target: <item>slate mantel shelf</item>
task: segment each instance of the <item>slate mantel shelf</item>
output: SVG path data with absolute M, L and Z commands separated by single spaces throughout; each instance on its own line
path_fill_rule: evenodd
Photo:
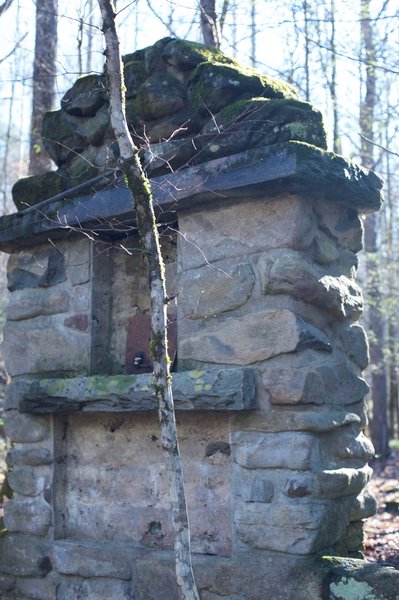
M 85 377 L 44 379 L 17 379 L 8 385 L 6 406 L 16 408 L 22 413 L 38 414 L 93 412 L 139 412 L 157 410 L 157 404 L 152 388 L 152 373 L 135 375 L 101 375 Z M 255 409 L 256 375 L 254 369 L 238 367 L 234 368 L 185 371 L 173 373 L 173 391 L 176 410 L 186 410 L 237 411 Z
M 265 194 L 296 193 L 325 198 L 330 201 L 342 203 L 364 212 L 378 209 L 381 203 L 381 180 L 374 174 L 340 157 L 310 145 L 298 142 L 288 142 L 253 149 L 181 169 L 170 174 L 153 177 L 150 181 L 159 222 L 175 219 L 178 211 L 209 203 L 214 204 L 241 198 L 245 192 L 252 199 L 264 198 Z M 89 195 L 46 202 L 44 206 L 0 217 L 0 250 L 9 251 L 32 244 L 32 238 L 37 243 L 48 240 L 49 236 L 53 239 L 81 229 L 95 230 L 109 236 L 126 234 L 134 227 L 135 219 L 130 191 L 120 182 L 107 189 L 93 192 Z

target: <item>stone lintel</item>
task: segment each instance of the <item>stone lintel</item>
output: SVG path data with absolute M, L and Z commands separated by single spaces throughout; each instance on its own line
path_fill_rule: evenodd
M 28 379 L 10 384 L 11 392 L 13 385 L 18 385 L 19 397 L 19 410 L 26 413 L 41 414 L 83 412 L 131 412 L 155 410 L 157 406 L 152 387 L 152 373 L 136 375 L 95 376 L 64 379 L 48 379 L 36 380 Z M 228 368 L 230 369 L 202 370 L 173 373 L 173 390 L 176 410 L 196 410 L 241 411 L 255 408 L 255 370 L 248 368 Z
M 264 198 L 265 194 L 288 193 L 298 193 L 346 205 L 360 212 L 377 211 L 381 204 L 381 180 L 374 174 L 334 154 L 301 142 L 288 142 L 249 150 L 233 155 L 216 159 L 151 179 L 155 205 L 161 221 L 176 219 L 177 211 L 219 201 L 232 201 L 246 194 L 254 199 Z M 0 218 L 0 250 L 7 251 L 32 244 L 48 240 L 49 234 L 56 239 L 57 235 L 65 236 L 65 229 L 85 227 L 110 234 L 114 226 L 125 223 L 127 232 L 135 222 L 131 196 L 127 188 L 121 185 L 76 198 L 65 198 L 19 213 Z

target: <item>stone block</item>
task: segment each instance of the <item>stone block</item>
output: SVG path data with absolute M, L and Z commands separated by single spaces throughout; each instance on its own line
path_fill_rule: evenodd
M 73 286 L 77 286 L 89 282 L 91 274 L 91 241 L 82 236 L 76 238 L 65 248 L 66 258 L 66 267 L 67 279 Z
M 152 374 L 145 373 L 136 375 L 95 376 L 60 379 L 25 380 L 16 382 L 16 392 L 12 391 L 15 382 L 10 384 L 11 395 L 18 395 L 18 406 L 22 411 L 36 414 L 66 412 L 126 412 L 154 410 L 158 407 L 153 388 Z M 256 381 L 254 369 L 249 368 L 232 368 L 228 369 L 219 369 L 184 371 L 174 373 L 172 383 L 175 406 L 177 410 L 210 410 L 223 411 L 228 410 L 237 411 L 255 408 L 256 398 Z
M 257 252 L 275 248 L 305 249 L 309 247 L 313 239 L 316 228 L 315 221 L 309 202 L 299 197 L 287 195 L 275 198 L 261 199 L 254 201 L 244 201 L 207 210 L 181 214 L 179 224 L 180 270 L 187 270 L 228 258 L 247 256 Z
M 52 518 L 52 511 L 48 503 L 44 499 L 40 498 L 32 500 L 23 499 L 18 496 L 9 500 L 4 507 L 4 522 L 7 529 L 11 532 L 18 532 L 40 536 L 45 536 L 51 524 Z
M 8 288 L 11 292 L 18 290 L 36 288 L 45 288 L 56 285 L 66 280 L 65 260 L 65 256 L 63 252 L 51 246 L 42 246 L 37 248 L 34 252 L 24 251 L 17 254 L 12 254 L 7 265 Z
M 178 353 L 180 360 L 189 360 L 210 363 L 248 365 L 263 361 L 280 354 L 297 351 L 308 348 L 330 351 L 331 347 L 328 338 L 320 331 L 304 321 L 287 309 L 275 309 L 245 315 L 239 318 L 228 317 L 221 319 L 210 320 L 202 331 L 192 332 L 185 324 L 180 328 Z
M 351 522 L 363 520 L 376 514 L 377 510 L 377 502 L 375 497 L 367 487 L 353 500 L 351 508 L 350 517 Z
M 35 600 L 56 600 L 57 596 L 57 578 L 50 574 L 42 578 L 19 578 L 16 589 L 18 594 L 18 598 L 22 596 Z
M 35 466 L 50 465 L 55 461 L 52 453 L 48 448 L 31 446 L 24 447 L 25 443 L 22 447 L 13 446 L 8 453 L 6 459 L 7 464 L 11 467 L 16 467 L 20 465 Z
M 84 577 L 108 577 L 118 579 L 127 580 L 131 578 L 131 569 L 127 560 L 128 554 L 123 547 L 105 546 L 101 543 L 97 543 L 69 541 L 57 541 L 51 552 L 51 559 L 54 566 L 61 574 L 68 575 L 78 575 Z
M 363 224 L 356 210 L 321 200 L 315 204 L 315 209 L 319 217 L 321 225 L 331 238 L 337 240 L 341 247 L 348 249 L 356 253 L 362 249 L 363 245 Z
M 12 471 L 9 472 L 8 479 L 10 486 L 17 494 L 24 496 L 31 496 L 35 497 L 42 493 L 45 488 L 49 486 L 51 474 L 49 469 L 37 467 L 19 466 L 21 467 L 13 467 Z
M 398 596 L 399 582 L 399 572 L 395 569 L 389 568 L 362 560 L 334 557 L 325 557 L 323 560 L 325 571 L 323 586 L 330 600 L 354 599 L 365 600 L 397 600 Z
M 179 281 L 178 311 L 187 318 L 192 319 L 207 318 L 233 310 L 245 304 L 250 297 L 255 279 L 251 264 L 247 263 L 238 265 L 233 268 L 221 268 L 207 267 L 184 272 Z
M 64 327 L 62 314 L 59 319 L 55 316 L 45 316 L 23 322 L 8 322 L 4 329 L 4 353 L 6 357 L 7 369 L 11 376 L 33 373 L 40 373 L 53 371 L 64 372 L 82 372 L 88 369 L 90 341 L 88 336 L 81 332 Z
M 15 584 L 15 579 L 14 577 L 6 576 L 0 576 L 0 597 L 3 598 L 3 594 L 13 589 Z
M 252 411 L 246 414 L 235 414 L 231 421 L 234 430 L 239 431 L 254 431 L 271 433 L 276 432 L 302 431 L 313 432 L 329 432 L 349 424 L 358 424 L 364 427 L 366 424 L 366 417 L 364 409 L 364 401 L 355 405 L 351 405 L 351 410 L 343 409 L 327 409 L 324 406 L 322 410 L 287 410 L 275 409 L 264 411 Z
M 326 507 L 320 504 L 311 503 L 304 505 L 303 503 L 281 504 L 246 503 L 235 512 L 234 521 L 236 525 L 238 536 L 240 540 L 257 548 L 292 553 L 305 554 L 310 553 L 314 547 L 322 521 L 326 514 Z
M 57 286 L 44 289 L 40 288 L 25 290 L 17 290 L 11 295 L 10 302 L 6 310 L 6 318 L 10 321 L 21 321 L 27 319 L 31 319 L 43 315 L 51 315 L 64 313 L 68 311 L 70 307 L 70 295 L 66 289 Z
M 11 438 L 13 442 L 27 443 L 36 442 L 41 442 L 47 439 L 50 433 L 50 426 L 48 418 L 44 417 L 27 415 L 21 414 L 16 411 L 7 411 L 5 417 L 5 428 L 7 435 Z
M 311 465 L 312 450 L 317 440 L 313 435 L 302 432 L 261 433 L 243 432 L 233 433 L 234 452 L 233 456 L 235 461 L 242 466 L 249 469 L 284 468 L 302 470 L 310 469 Z
M 337 498 L 350 495 L 357 496 L 367 484 L 370 479 L 373 470 L 367 465 L 360 469 L 343 468 L 332 470 L 325 470 L 317 474 L 315 484 L 315 493 L 321 497 L 326 498 Z
M 342 405 L 355 403 L 362 399 L 368 391 L 368 385 L 355 371 L 350 363 L 342 356 L 336 359 L 326 358 L 324 354 L 312 354 L 298 358 L 292 356 L 279 358 L 269 362 L 263 367 L 262 380 L 265 390 L 269 393 L 271 404 L 282 405 L 311 404 Z
M 339 331 L 340 338 L 342 342 L 344 350 L 350 359 L 354 361 L 361 369 L 365 369 L 369 363 L 369 348 L 366 335 L 363 327 L 358 324 L 354 324 L 348 327 L 346 325 L 341 327 Z
M 268 479 L 265 479 L 257 475 L 252 481 L 250 488 L 244 489 L 243 494 L 243 498 L 248 502 L 258 502 L 269 503 L 272 501 L 274 494 L 274 486 L 273 482 Z
M 18 577 L 42 577 L 52 570 L 52 566 L 48 557 L 49 547 L 48 543 L 41 538 L 13 533 L 0 538 L 1 571 L 5 574 Z
M 320 453 L 321 460 L 326 468 L 335 468 L 336 466 L 351 467 L 361 467 L 371 459 L 374 455 L 374 448 L 372 443 L 358 428 L 350 427 L 346 427 L 331 433 L 324 437 L 323 444 Z
M 79 599 L 90 600 L 134 600 L 130 583 L 121 581 L 117 579 L 110 579 L 102 577 L 83 580 L 75 578 L 64 578 L 57 593 L 57 600 L 75 600 Z
M 288 294 L 299 300 L 312 304 L 328 312 L 337 319 L 342 320 L 349 318 L 356 319 L 361 315 L 363 308 L 363 298 L 359 287 L 346 276 L 334 276 L 326 274 L 322 269 L 311 264 L 298 252 L 285 250 L 281 252 L 259 257 L 258 268 L 260 275 L 264 294 Z

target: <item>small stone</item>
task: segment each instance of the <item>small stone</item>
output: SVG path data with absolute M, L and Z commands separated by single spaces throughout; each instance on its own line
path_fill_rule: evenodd
M 82 332 L 88 332 L 89 328 L 89 322 L 87 314 L 77 314 L 79 315 L 74 315 L 64 319 L 64 326 L 71 329 Z
M 7 411 L 5 418 L 5 427 L 7 435 L 15 442 L 27 443 L 34 442 L 40 442 L 48 438 L 49 432 L 49 423 L 47 418 L 21 414 L 15 411 Z
M 53 455 L 48 448 L 40 447 L 17 447 L 13 446 L 7 454 L 6 461 L 9 466 L 14 467 L 21 465 L 34 466 L 51 465 L 54 461 Z
M 11 488 L 18 494 L 25 496 L 31 496 L 35 497 L 42 493 L 45 487 L 49 485 L 50 477 L 50 472 L 45 473 L 42 469 L 21 466 L 19 467 L 14 467 L 11 472 L 8 473 L 8 481 Z
M 140 86 L 136 100 L 139 113 L 145 119 L 157 119 L 180 111 L 185 106 L 185 92 L 183 87 L 180 82 L 165 71 L 161 74 L 157 73 L 147 78 L 145 82 Z
M 19 532 L 41 536 L 45 536 L 51 524 L 52 518 L 52 511 L 48 503 L 42 499 L 28 500 L 17 497 L 9 500 L 4 507 L 4 522 L 7 529 L 11 532 Z

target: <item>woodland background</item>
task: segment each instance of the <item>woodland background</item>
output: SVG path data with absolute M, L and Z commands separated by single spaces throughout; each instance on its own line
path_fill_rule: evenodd
M 358 276 L 366 297 L 366 312 L 362 322 L 369 334 L 371 363 L 366 375 L 370 386 L 370 433 L 379 458 L 386 459 L 392 449 L 399 448 L 399 392 L 398 369 L 399 337 L 399 227 L 399 84 L 399 0 L 357 0 L 349 3 L 343 0 L 248 0 L 117 0 L 117 7 L 122 53 L 128 53 L 154 43 L 159 38 L 170 36 L 216 45 L 242 62 L 269 76 L 280 78 L 293 84 L 299 89 L 301 98 L 315 104 L 325 115 L 330 150 L 342 154 L 377 172 L 385 181 L 385 202 L 380 213 L 364 217 L 365 241 Z M 59 107 L 61 97 L 79 75 L 90 72 L 102 72 L 104 62 L 100 12 L 96 0 L 74 0 L 59 3 L 55 0 L 3 0 L 0 4 L 1 51 L 0 56 L 0 214 L 16 211 L 11 196 L 12 184 L 22 176 L 38 173 L 50 168 L 50 161 L 43 155 L 39 133 L 43 110 Z M 6 258 L 1 256 L 0 327 L 3 323 L 6 301 L 5 266 Z

